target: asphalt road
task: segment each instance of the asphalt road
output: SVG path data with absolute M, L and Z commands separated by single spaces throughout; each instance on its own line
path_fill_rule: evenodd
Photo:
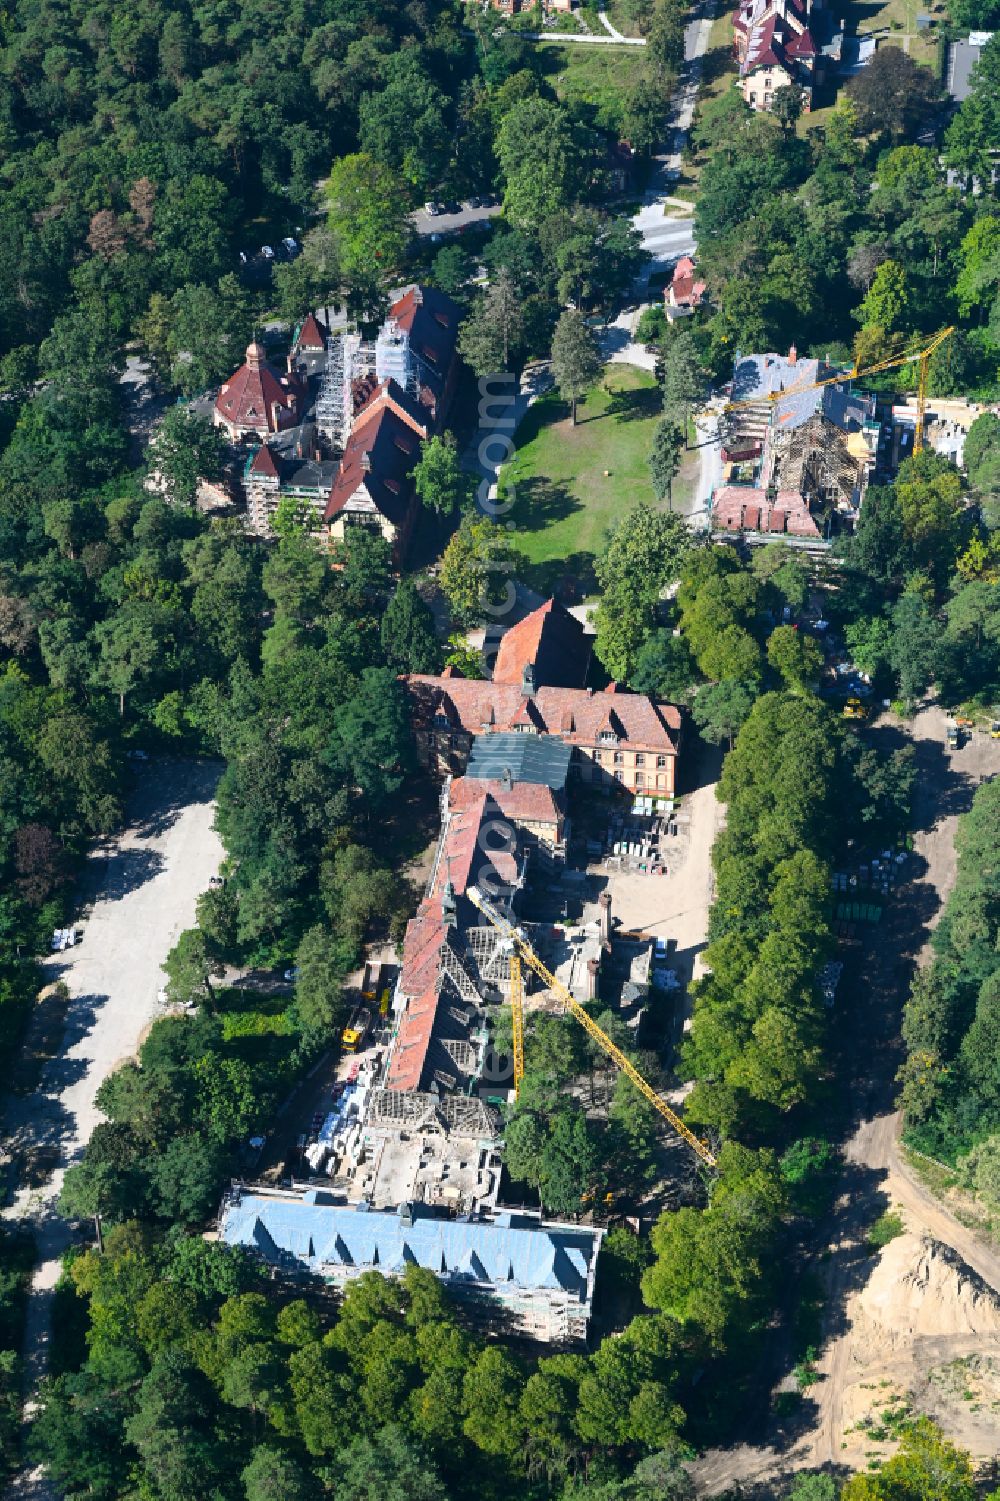
M 21 1185 L 4 1211 L 5 1218 L 27 1225 L 35 1236 L 38 1255 L 27 1312 L 24 1353 L 28 1381 L 32 1389 L 46 1366 L 52 1292 L 60 1272 L 60 1258 L 70 1242 L 70 1227 L 54 1210 L 66 1168 L 79 1156 L 101 1116 L 94 1099 L 101 1084 L 116 1067 L 134 1054 L 141 1036 L 160 1010 L 158 995 L 164 982 L 160 965 L 181 931 L 194 923 L 196 899 L 220 865 L 224 850 L 212 825 L 219 764 L 181 761 L 152 761 L 142 766 L 129 810 L 130 824 L 120 837 L 92 853 L 81 886 L 89 903 L 76 918 L 84 937 L 77 947 L 52 956 L 45 962 L 46 980 L 66 983 L 71 997 L 60 1051 L 44 1067 L 40 1086 L 32 1095 L 12 1100 L 5 1119 L 4 1152 L 18 1163 L 35 1162 L 49 1168 L 35 1173 L 35 1187 Z M 8 1494 L 22 1498 L 46 1495 L 36 1475 L 19 1477 Z
M 498 204 L 475 209 L 464 207 L 456 214 L 429 215 L 424 209 L 416 210 L 410 217 L 418 235 L 427 236 L 436 233 L 441 235 L 454 234 L 465 229 L 470 225 L 483 223 L 500 214 L 501 206 Z

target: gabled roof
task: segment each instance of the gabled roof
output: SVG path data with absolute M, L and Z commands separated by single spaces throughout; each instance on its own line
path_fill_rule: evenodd
M 706 282 L 695 279 L 695 264 L 690 257 L 684 256 L 676 263 L 670 285 L 670 289 L 675 303 L 683 305 L 700 302 L 707 289 Z
M 327 326 L 311 311 L 306 317 L 299 330 L 295 345 L 296 350 L 309 351 L 319 351 L 325 349 L 329 333 Z
M 461 310 L 453 300 L 434 287 L 413 286 L 390 309 L 389 317 L 408 334 L 410 351 L 418 358 L 417 372 L 420 384 L 435 399 L 442 395 L 455 354 Z
M 260 447 L 254 457 L 251 467 L 251 473 L 275 479 L 279 479 L 279 471 L 277 463 L 266 441 Z
M 511 731 L 516 721 L 540 724 L 543 733 L 557 735 L 569 745 L 594 745 L 609 708 L 609 695 L 588 690 L 542 687 L 527 699 L 519 687 L 454 677 L 446 679 L 430 675 L 410 675 L 403 679 L 412 703 L 415 723 L 420 727 L 432 727 L 435 706 L 445 687 L 464 731 L 476 736 L 484 730 L 491 710 L 497 732 Z M 681 722 L 680 711 L 673 705 L 655 702 L 645 695 L 622 692 L 614 695 L 614 712 L 622 727 L 622 738 L 636 748 L 676 753 Z M 569 714 L 576 728 L 571 731 L 561 729 Z
M 450 808 L 457 810 L 475 803 L 485 790 L 503 817 L 515 822 L 559 825 L 563 816 L 556 793 L 548 785 L 514 781 L 512 785 L 506 785 L 503 781 L 474 779 L 468 775 L 452 781 L 448 794 Z
M 383 408 L 388 407 L 422 437 L 427 438 L 429 431 L 427 412 L 424 407 L 392 378 L 376 383 L 366 389 L 363 400 L 356 410 L 352 430 L 357 430 Z
M 324 514 L 324 521 L 328 523 L 343 510 L 350 499 L 363 487 L 377 510 L 397 528 L 406 520 L 412 498 L 412 471 L 419 459 L 421 435 L 388 406 L 382 406 L 370 414 L 367 420 L 353 430 L 345 448 Z
M 275 419 L 274 408 L 278 407 L 290 414 L 297 415 L 304 392 L 298 378 L 292 374 L 281 374 L 268 362 L 262 345 L 254 341 L 247 348 L 245 362 L 221 388 L 215 403 L 216 408 L 226 421 L 238 427 L 276 432 L 279 426 Z
M 545 685 L 578 688 L 584 685 L 592 648 L 581 623 L 561 605 L 552 598 L 507 631 L 502 638 L 493 671 L 493 682 L 522 686 L 526 668 L 532 669 L 534 687 Z

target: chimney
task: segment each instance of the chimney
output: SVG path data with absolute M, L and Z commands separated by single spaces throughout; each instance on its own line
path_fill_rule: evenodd
M 594 957 L 587 961 L 586 968 L 586 999 L 590 1001 L 595 1000 L 598 994 L 598 978 L 600 967 L 600 961 Z
M 788 353 L 788 363 L 794 366 L 797 361 L 797 346 L 793 343 L 790 347 Z
M 290 350 L 286 357 L 286 369 L 289 376 L 294 376 L 295 372 L 293 362 L 293 356 Z
M 529 662 L 524 665 L 522 676 L 522 691 L 527 695 L 534 694 L 536 685 L 535 678 L 535 669 L 533 663 Z
M 511 767 L 504 767 L 500 780 L 502 788 L 506 790 L 511 790 L 513 786 L 513 777 Z
M 604 890 L 599 897 L 599 914 L 598 921 L 602 941 L 605 945 L 610 942 L 611 930 L 611 914 L 612 898 L 610 892 Z

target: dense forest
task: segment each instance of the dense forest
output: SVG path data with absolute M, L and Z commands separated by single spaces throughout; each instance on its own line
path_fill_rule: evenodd
M 998 1033 L 1000 1026 L 1000 972 L 997 850 L 1000 846 L 1000 787 L 994 780 L 979 787 L 969 812 L 962 817 L 956 837 L 959 873 L 933 937 L 934 960 L 917 974 L 905 1013 L 904 1033 L 909 1055 L 902 1073 L 902 1097 L 908 1125 L 908 1138 L 921 1150 L 952 1163 L 959 1159 L 969 1186 L 980 1193 L 991 1212 L 1000 1207 L 998 1161 L 1000 1142 L 1000 1103 Z
M 209 889 L 165 965 L 169 1000 L 198 1009 L 162 1020 L 97 1096 L 105 1121 L 66 1180 L 61 1207 L 69 1217 L 104 1216 L 105 1252 L 72 1255 L 58 1294 L 58 1337 L 30 1448 L 70 1497 L 142 1501 L 510 1497 L 595 1501 L 687 1501 L 691 1447 L 727 1434 L 754 1398 L 760 1343 L 782 1300 L 782 1250 L 825 1206 L 837 1155 L 817 1124 L 832 1064 L 815 974 L 832 951 L 830 871 L 842 848 L 845 812 L 879 845 L 907 830 L 913 758 L 866 743 L 820 699 L 820 646 L 782 621 L 807 604 L 815 572 L 781 543 L 742 563 L 730 549 L 695 548 L 680 517 L 640 504 L 623 517 L 598 558 L 597 657 L 616 680 L 685 705 L 704 738 L 730 749 L 719 790 L 729 816 L 717 848 L 708 965 L 680 1061 L 691 1119 L 722 1148 L 711 1194 L 698 1182 L 646 1239 L 613 1230 L 602 1254 L 603 1296 L 621 1317 L 592 1353 L 533 1358 L 471 1337 L 434 1278 L 366 1276 L 337 1304 L 264 1279 L 244 1257 L 198 1237 L 245 1142 L 337 1035 L 343 981 L 372 935 L 397 934 L 413 900 L 399 873 L 434 799 L 418 776 L 398 672 L 438 669 L 446 651 L 412 579 L 393 577 L 386 547 L 362 533 L 329 562 L 291 520 L 272 547 L 194 509 L 194 480 L 222 464 L 218 435 L 179 405 L 167 411 L 154 454 L 145 453 L 120 375 L 137 355 L 170 397 L 201 394 L 233 370 L 254 327 L 334 299 L 371 319 L 394 284 L 419 274 L 463 303 L 462 354 L 478 374 L 555 352 L 561 389 L 576 397 L 565 309 L 616 310 L 643 260 L 608 158 L 622 136 L 643 160 L 658 141 L 683 48 L 684 9 L 674 0 L 630 0 L 650 42 L 641 78 L 612 108 L 568 98 L 514 27 L 473 25 L 452 0 L 303 0 L 291 8 L 146 2 L 129 8 L 18 0 L 0 21 L 0 234 L 0 1049 L 11 1058 L 40 983 L 34 957 L 73 908 L 85 849 L 120 828 L 141 755 L 215 758 L 225 883 Z M 959 329 L 932 364 L 932 390 L 995 396 L 1000 352 L 1000 218 L 992 185 L 976 195 L 946 184 L 936 150 L 912 142 L 937 87 L 907 60 L 880 66 L 806 139 L 787 118 L 751 114 L 733 90 L 704 104 L 697 124 L 699 253 L 715 306 L 661 339 L 664 412 L 682 430 L 711 377 L 728 376 L 734 349 L 778 347 L 874 361 L 953 321 Z M 821 582 L 827 615 L 875 686 L 906 713 L 927 691 L 983 709 L 1000 695 L 1000 421 L 984 415 L 969 434 L 965 475 L 932 454 L 905 461 L 894 484 L 870 489 L 858 532 Z M 1000 1119 L 986 1060 L 995 1052 L 994 789 L 985 789 L 964 824 L 959 883 L 908 1011 L 905 1099 L 913 1139 L 995 1193 Z M 636 1202 L 659 1169 L 657 1121 L 623 1080 L 600 1118 L 566 1087 L 599 1065 L 571 1022 L 541 1016 L 528 1029 L 524 1090 L 508 1124 L 508 1167 L 556 1214 L 609 1191 Z M 441 583 L 457 625 L 481 620 L 493 566 L 518 559 L 504 531 L 466 515 L 446 551 Z M 1000 38 L 946 132 L 943 167 L 985 186 L 1000 131 Z M 0 1443 L 5 1467 L 17 1461 L 19 1310 L 30 1248 L 10 1236 L 0 1246 Z M 846 1501 L 914 1495 L 921 1476 L 947 1474 L 952 1501 L 972 1496 L 967 1460 L 925 1428 L 906 1439 L 902 1478 L 851 1480 Z M 425 199 L 497 192 L 503 208 L 492 234 L 431 248 L 414 240 L 409 213 Z M 227 966 L 295 964 L 294 992 L 263 1008 L 221 983 Z M 427 466 L 425 504 L 448 515 L 465 497 L 444 447 Z M 262 280 L 240 258 L 291 232 L 303 253 Z M 835 1482 L 819 1475 L 797 1482 L 794 1501 L 834 1501 Z M 669 453 L 653 489 L 669 496 Z
M 931 393 L 995 396 L 1000 355 L 1000 281 L 996 253 L 1000 225 L 994 196 L 967 192 L 971 180 L 989 181 L 988 159 L 1000 132 L 997 110 L 1000 39 L 984 49 L 969 98 L 958 108 L 945 134 L 943 154 L 936 146 L 912 144 L 939 95 L 932 75 L 895 47 L 880 48 L 871 67 L 851 83 L 823 125 L 802 135 L 791 120 L 749 110 L 735 89 L 716 95 L 701 110 L 693 137 L 701 168 L 695 214 L 699 263 L 713 294 L 714 311 L 698 332 L 703 358 L 720 377 L 727 378 L 734 350 L 785 349 L 794 342 L 801 351 L 871 365 L 909 347 L 948 323 L 958 327 L 931 362 Z M 893 374 L 892 385 L 915 384 L 916 369 Z

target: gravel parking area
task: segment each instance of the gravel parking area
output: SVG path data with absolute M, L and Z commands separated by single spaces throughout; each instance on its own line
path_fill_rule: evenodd
M 31 1385 L 44 1370 L 52 1290 L 58 1277 L 60 1256 L 71 1240 L 68 1225 L 53 1211 L 66 1168 L 79 1154 L 100 1118 L 94 1099 L 100 1084 L 120 1063 L 134 1054 L 141 1035 L 157 1014 L 162 962 L 180 932 L 194 922 L 196 900 L 220 865 L 224 850 L 213 828 L 215 789 L 221 769 L 217 764 L 158 761 L 141 764 L 127 829 L 118 839 L 92 852 L 81 884 L 87 904 L 76 920 L 84 935 L 79 946 L 51 956 L 45 966 L 48 981 L 62 980 L 71 992 L 61 1048 L 43 1067 L 40 1087 L 33 1095 L 13 1100 L 7 1112 L 4 1153 L 18 1187 L 4 1211 L 7 1218 L 26 1222 L 35 1234 L 38 1256 L 28 1311 L 25 1352 Z

